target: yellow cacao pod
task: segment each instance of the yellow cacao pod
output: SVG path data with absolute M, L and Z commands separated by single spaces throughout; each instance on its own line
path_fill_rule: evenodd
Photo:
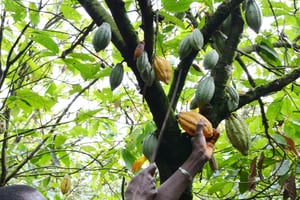
M 235 114 L 231 114 L 226 120 L 225 118 L 225 128 L 227 136 L 230 142 L 233 146 L 234 147 L 244 155 L 248 155 L 248 153 L 250 145 L 250 133 L 247 125 L 244 121 L 244 120 L 239 117 L 239 116 Z
M 154 65 L 152 65 L 156 75 L 157 79 L 167 84 L 171 81 L 172 77 L 172 68 L 170 64 L 165 58 L 158 56 L 157 55 L 154 59 L 153 64 Z
M 196 112 L 190 111 L 186 111 L 188 112 L 182 112 L 178 114 L 177 119 L 178 122 L 183 129 L 191 136 L 195 136 L 196 134 L 196 129 L 197 125 L 201 119 L 204 122 L 203 131 L 205 138 L 209 138 L 213 136 L 213 128 L 211 123 L 207 118 L 200 114 Z
M 64 175 L 64 176 L 61 183 L 61 190 L 62 194 L 65 194 L 70 190 L 71 186 L 71 179 L 69 175 L 68 174 Z
M 98 52 L 106 48 L 111 40 L 111 28 L 109 23 L 103 22 L 97 29 L 94 35 L 93 34 L 92 43 L 94 48 L 96 52 Z
M 246 4 L 245 13 L 245 15 L 246 21 L 249 27 L 257 33 L 259 33 L 262 23 L 262 14 L 261 9 L 255 0 L 248 0 Z

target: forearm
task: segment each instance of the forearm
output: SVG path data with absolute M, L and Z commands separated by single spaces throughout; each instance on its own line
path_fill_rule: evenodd
M 156 200 L 175 200 L 179 199 L 183 192 L 192 180 L 188 180 L 190 179 L 180 171 L 178 169 L 173 175 L 158 188 L 158 192 L 157 195 Z M 185 170 L 190 174 L 192 179 L 200 170 L 201 170 L 208 159 L 204 154 L 200 154 L 195 152 L 193 152 L 181 167 Z

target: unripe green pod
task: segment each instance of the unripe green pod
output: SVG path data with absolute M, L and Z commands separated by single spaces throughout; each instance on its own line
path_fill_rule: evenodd
M 201 110 L 202 105 L 203 106 L 210 102 L 214 94 L 215 90 L 214 78 L 210 76 L 208 76 L 204 78 L 198 83 L 195 93 L 195 102 Z
M 231 114 L 226 120 L 225 118 L 225 128 L 227 136 L 231 144 L 239 151 L 244 155 L 248 155 L 248 153 L 250 145 L 250 133 L 246 123 L 244 122 L 245 121 L 235 114 Z
M 219 53 L 222 53 L 223 49 L 224 49 L 227 38 L 227 37 L 224 33 L 220 31 L 216 31 L 213 36 L 213 40 L 214 42 L 213 44 L 215 49 L 217 49 Z
M 158 140 L 156 135 L 154 134 L 156 133 L 151 133 L 149 134 L 145 137 L 143 141 L 142 148 L 143 153 L 148 160 L 151 160 L 152 155 L 155 149 L 157 144 L 157 140 Z
M 150 68 L 151 67 L 148 57 L 147 52 L 143 51 L 143 52 L 137 59 L 136 64 L 137 68 L 140 73 L 140 74 L 144 72 L 150 64 Z
M 255 0 L 248 0 L 247 5 L 246 3 L 245 15 L 246 21 L 249 27 L 257 33 L 259 33 L 262 23 L 262 14 L 261 10 L 259 6 Z
M 190 43 L 192 47 L 196 50 L 200 50 L 203 46 L 204 40 L 203 35 L 200 30 L 196 28 L 195 30 L 194 28 L 194 30 L 189 37 Z
M 110 77 L 109 77 L 111 89 L 112 91 L 120 85 L 123 79 L 124 71 L 123 65 L 120 63 L 118 63 L 112 70 L 110 74 Z
M 203 65 L 205 69 L 209 69 L 209 70 L 213 69 L 216 65 L 219 59 L 219 55 L 217 51 L 214 49 L 212 50 L 205 55 L 207 56 L 205 56 L 203 61 Z
M 92 43 L 94 48 L 96 52 L 98 52 L 106 48 L 111 40 L 111 28 L 109 23 L 103 22 L 97 29 L 94 35 L 93 34 Z
M 189 40 L 190 40 L 191 35 L 187 35 L 180 43 L 179 45 L 178 52 L 179 58 L 182 60 L 188 56 L 192 50 L 194 48 L 191 45 Z
M 233 88 L 230 84 L 229 86 L 227 86 L 226 90 L 229 96 L 228 100 L 227 101 L 227 106 L 229 111 L 231 112 L 235 110 L 238 106 L 239 102 L 239 96 L 237 92 L 234 87 Z
M 155 79 L 155 73 L 150 64 L 151 63 L 147 64 L 144 71 L 140 72 L 141 79 L 145 82 L 146 86 L 151 86 L 153 83 Z

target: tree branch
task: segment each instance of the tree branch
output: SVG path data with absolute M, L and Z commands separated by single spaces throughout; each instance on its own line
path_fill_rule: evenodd
M 150 61 L 152 60 L 153 48 L 153 37 L 154 33 L 153 22 L 153 12 L 150 0 L 138 0 L 142 15 L 142 28 L 144 31 L 145 48 L 148 55 Z
M 233 61 L 235 51 L 238 45 L 240 36 L 243 31 L 243 27 L 244 23 L 241 14 L 240 8 L 238 7 L 231 13 L 232 17 L 231 30 L 225 43 L 226 49 L 223 49 L 221 53 L 222 53 L 221 57 L 219 61 L 212 71 L 212 76 L 214 77 L 215 87 L 215 93 L 211 103 L 213 105 L 212 109 L 209 113 L 205 113 L 212 123 L 216 128 L 220 121 L 224 119 L 228 110 L 226 102 L 227 102 L 225 91 L 226 86 L 231 74 L 232 69 L 231 65 Z
M 279 78 L 265 85 L 260 86 L 253 90 L 246 93 L 245 95 L 241 96 L 240 97 L 239 108 L 253 101 L 258 100 L 259 97 L 267 96 L 268 95 L 275 92 L 279 91 L 284 87 L 286 86 L 300 77 L 300 66 L 293 71 L 286 75 L 281 78 Z

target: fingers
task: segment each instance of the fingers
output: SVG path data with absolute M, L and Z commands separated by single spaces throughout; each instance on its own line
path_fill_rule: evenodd
M 213 129 L 213 135 L 207 142 L 207 146 L 213 148 L 220 135 L 220 133 L 215 129 Z
M 155 163 L 152 163 L 145 169 L 146 173 L 147 173 L 151 174 L 153 176 L 157 168 L 156 164 Z
M 203 120 L 201 120 L 197 123 L 196 130 L 196 135 L 203 135 L 203 127 L 205 123 Z

